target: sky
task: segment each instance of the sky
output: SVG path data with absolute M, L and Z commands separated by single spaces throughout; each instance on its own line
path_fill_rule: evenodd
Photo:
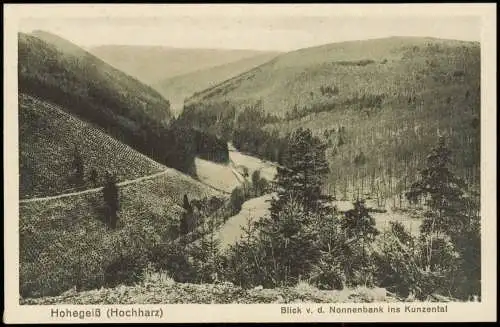
M 121 12 L 117 10 L 109 11 L 80 12 L 73 10 L 70 15 L 37 15 L 34 11 L 32 17 L 22 19 L 19 26 L 22 32 L 28 32 L 39 29 L 54 33 L 86 48 L 106 44 L 135 45 L 155 45 L 182 48 L 216 48 L 288 51 L 328 43 L 395 36 L 425 36 L 472 41 L 481 41 L 480 19 L 476 16 L 449 14 L 443 12 L 424 15 L 411 10 L 406 10 L 403 15 L 383 15 L 384 10 L 374 11 L 374 16 L 350 10 L 346 15 L 330 6 L 327 10 L 310 10 L 310 6 L 302 10 L 298 8 L 275 7 L 268 9 L 251 7 L 229 10 L 220 7 L 188 9 L 166 10 L 164 5 L 162 8 L 142 12 L 138 10 L 131 14 L 131 10 Z

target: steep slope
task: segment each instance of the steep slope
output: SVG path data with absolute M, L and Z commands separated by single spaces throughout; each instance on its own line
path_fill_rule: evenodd
M 271 61 L 213 87 L 198 93 L 186 101 L 186 119 L 217 134 L 232 135 L 226 131 L 238 128 L 235 123 L 245 108 L 252 107 L 264 112 L 252 120 L 256 128 L 243 134 L 245 138 L 237 140 L 232 136 L 234 144 L 241 150 L 275 161 L 280 160 L 278 135 L 282 137 L 287 133 L 299 127 L 307 127 L 329 144 L 328 158 L 332 172 L 327 183 L 327 191 L 341 198 L 350 199 L 360 194 L 390 198 L 392 194 L 400 194 L 414 180 L 416 172 L 439 135 L 447 136 L 454 156 L 454 170 L 471 185 L 479 186 L 480 128 L 480 44 L 475 42 L 409 37 L 392 37 L 383 39 L 344 42 L 303 49 L 281 55 Z
M 44 39 L 25 34 L 19 34 L 18 48 L 19 54 L 19 91 L 29 94 L 59 105 L 66 111 L 101 128 L 107 133 L 140 152 L 163 164 L 194 175 L 194 145 L 187 142 L 185 135 L 171 129 L 171 114 L 168 102 L 159 93 L 130 76 L 112 67 L 101 60 L 68 41 L 47 33 L 38 32 L 35 34 Z
M 21 91 L 43 93 L 37 89 L 45 88 L 54 92 L 42 94 L 48 97 L 65 96 L 74 98 L 72 100 L 85 100 L 87 105 L 86 111 L 100 110 L 109 111 L 108 115 L 117 115 L 117 119 L 128 120 L 150 117 L 162 121 L 170 120 L 169 102 L 154 90 L 111 66 L 72 43 L 55 35 L 37 30 L 33 35 L 19 33 L 19 86 Z M 79 105 L 77 101 L 73 101 L 73 106 Z M 52 89 L 57 89 L 62 94 L 58 94 Z
M 20 197 L 47 196 L 63 193 L 75 189 L 87 189 L 102 184 L 101 179 L 106 170 L 115 173 L 119 181 L 132 179 L 162 171 L 168 168 L 141 154 L 91 125 L 67 113 L 59 107 L 25 94 L 19 94 L 19 154 L 20 176 Z M 75 160 L 79 157 L 83 166 L 83 179 L 79 183 L 75 179 Z
M 184 211 L 182 207 L 182 196 L 187 193 L 191 200 L 215 196 L 220 197 L 220 193 L 173 169 L 167 169 L 165 174 L 153 179 L 144 180 L 119 187 L 120 210 L 117 229 L 109 229 L 105 223 L 105 205 L 101 191 L 78 195 L 67 198 L 51 199 L 44 201 L 20 203 L 19 235 L 20 239 L 20 291 L 23 296 L 33 296 L 56 295 L 75 286 L 79 289 L 89 289 L 98 288 L 111 282 L 126 282 L 122 276 L 133 276 L 134 269 L 143 269 L 152 258 L 148 257 L 150 249 L 159 244 L 173 240 L 177 237 L 179 223 Z
M 21 294 L 35 296 L 61 293 L 75 285 L 84 289 L 103 286 L 109 276 L 111 267 L 124 259 L 139 264 L 149 248 L 155 244 L 175 238 L 183 210 L 182 203 L 185 193 L 191 199 L 199 199 L 225 196 L 216 190 L 174 169 L 166 167 L 141 154 L 93 126 L 67 113 L 59 107 L 24 94 L 19 94 L 19 122 L 20 197 L 41 196 L 45 198 L 20 202 L 20 282 Z M 117 230 L 109 230 L 105 223 L 105 205 L 102 192 L 102 174 L 107 170 L 117 174 L 119 184 L 119 224 Z M 75 187 L 73 164 L 76 147 L 82 158 L 84 175 L 83 182 Z M 77 193 L 70 196 L 46 199 L 46 195 Z M 92 177 L 92 171 L 96 172 L 95 181 Z M 125 270 L 133 269 L 126 265 Z
M 226 80 L 245 72 L 275 58 L 279 53 L 270 52 L 257 55 L 214 67 L 199 70 L 185 74 L 164 79 L 152 85 L 157 90 L 167 99 L 169 99 L 173 113 L 181 113 L 184 100 L 198 92 L 214 86 Z
M 188 49 L 157 46 L 104 45 L 91 48 L 90 52 L 108 63 L 148 84 L 155 84 L 165 79 L 216 66 L 240 60 L 246 58 L 262 54 L 260 51 L 231 49 Z

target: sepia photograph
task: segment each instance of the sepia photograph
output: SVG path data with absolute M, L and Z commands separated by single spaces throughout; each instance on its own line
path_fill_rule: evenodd
M 445 10 L 436 15 L 382 15 L 384 5 L 369 16 L 370 5 L 363 5 L 365 14 L 333 14 L 337 5 L 324 5 L 332 10 L 313 10 L 316 6 L 267 5 L 153 5 L 141 15 L 141 5 L 90 5 L 82 12 L 69 5 L 40 6 L 40 12 L 24 10 L 10 36 L 13 46 L 10 104 L 3 107 L 13 115 L 17 129 L 5 136 L 15 139 L 11 195 L 17 211 L 10 234 L 16 241 L 15 276 L 4 284 L 15 284 L 16 307 L 26 308 L 50 306 L 43 319 L 118 317 L 169 317 L 168 304 L 276 304 L 275 318 L 310 314 L 305 304 L 311 304 L 325 322 L 339 314 L 391 314 L 398 315 L 447 314 L 452 303 L 479 305 L 485 300 L 485 236 L 484 182 L 493 193 L 496 161 L 493 147 L 485 143 L 485 121 L 489 121 L 489 134 L 494 142 L 496 102 L 484 103 L 484 20 L 476 13 L 458 15 Z M 483 159 L 485 146 L 490 150 L 490 175 L 486 176 Z M 495 216 L 487 216 L 494 238 L 487 243 L 496 244 Z M 67 305 L 93 306 L 83 313 Z M 496 249 L 488 248 L 488 256 L 496 256 Z M 102 305 L 114 305 L 113 309 L 95 309 Z M 489 273 L 488 286 L 497 278 Z

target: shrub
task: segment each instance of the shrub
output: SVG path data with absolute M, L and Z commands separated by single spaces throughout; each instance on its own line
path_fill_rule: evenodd
M 120 207 L 119 202 L 119 192 L 117 184 L 116 176 L 108 173 L 106 175 L 106 181 L 103 190 L 103 197 L 105 202 L 106 216 L 107 221 L 108 225 L 111 229 L 115 229 L 117 225 L 118 217 L 117 213 Z
M 141 280 L 143 270 L 147 267 L 147 259 L 141 254 L 128 254 L 119 257 L 114 260 L 104 268 L 104 286 L 110 287 L 114 287 L 121 284 L 132 285 Z
M 233 283 L 248 287 L 261 285 L 265 287 L 288 286 L 294 285 L 303 277 L 309 275 L 313 263 L 317 262 L 320 255 L 316 242 L 317 238 L 315 231 L 311 226 L 313 216 L 307 213 L 298 200 L 291 199 L 285 203 L 275 219 L 267 216 L 249 225 L 242 240 L 230 247 L 226 266 L 227 278 Z
M 167 244 L 158 245 L 150 251 L 149 256 L 155 270 L 166 271 L 176 282 L 190 282 L 195 278 L 196 274 L 195 270 L 183 245 L 177 243 Z
M 230 201 L 233 213 L 234 214 L 238 213 L 240 211 L 245 200 L 244 190 L 240 187 L 236 187 L 232 192 L 231 194 Z
M 420 286 L 424 277 L 423 270 L 418 259 L 418 254 L 413 247 L 410 247 L 402 242 L 392 231 L 386 231 L 379 240 L 374 256 L 377 268 L 377 281 L 380 287 L 384 287 L 400 296 L 407 297 L 411 294 L 419 297 L 423 296 Z

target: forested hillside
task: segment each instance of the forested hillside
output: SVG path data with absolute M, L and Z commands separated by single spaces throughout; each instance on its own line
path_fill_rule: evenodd
M 423 161 L 426 149 L 437 140 L 439 135 L 449 136 L 454 158 L 456 172 L 477 188 L 479 180 L 480 108 L 480 49 L 478 43 L 428 38 L 395 37 L 384 39 L 345 42 L 304 49 L 281 55 L 270 62 L 195 95 L 187 101 L 183 116 L 204 129 L 233 141 L 236 148 L 279 162 L 284 151 L 282 138 L 299 127 L 308 127 L 328 144 L 327 156 L 331 169 L 327 192 L 341 198 L 350 198 L 359 194 L 368 194 L 393 201 L 393 195 L 400 196 L 413 178 L 417 166 Z
M 127 145 L 161 163 L 187 173 L 195 175 L 194 158 L 199 152 L 201 156 L 210 157 L 207 153 L 207 144 L 221 143 L 214 137 L 206 136 L 206 142 L 201 141 L 200 132 L 193 131 L 190 126 L 176 124 L 171 115 L 169 102 L 150 87 L 114 68 L 70 42 L 48 33 L 38 32 L 35 34 L 51 43 L 48 43 L 37 37 L 25 34 L 19 34 L 19 91 L 58 105 L 67 112 L 93 124 Z

